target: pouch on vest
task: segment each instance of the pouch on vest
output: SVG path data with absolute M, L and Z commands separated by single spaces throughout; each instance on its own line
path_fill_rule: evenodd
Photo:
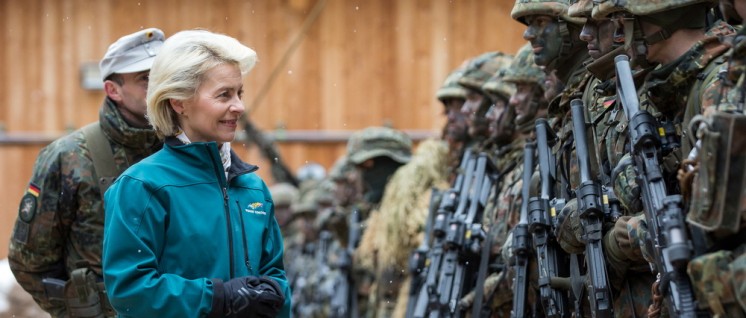
M 717 237 L 723 237 L 737 233 L 740 229 L 742 216 L 746 211 L 746 138 L 736 135 L 746 131 L 746 116 L 742 114 L 736 114 L 724 112 L 717 112 L 706 117 L 694 118 L 693 122 L 700 120 L 703 124 L 699 125 L 698 134 L 701 143 L 699 151 L 699 170 L 693 181 L 690 211 L 687 216 L 687 221 L 692 224 L 712 233 Z
M 70 279 L 66 284 L 64 290 L 65 301 L 69 316 L 79 318 L 104 318 L 105 316 L 97 285 L 97 275 L 92 271 L 87 268 L 80 268 L 72 271 Z

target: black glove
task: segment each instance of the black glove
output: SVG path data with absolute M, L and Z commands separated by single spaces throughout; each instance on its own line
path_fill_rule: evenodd
M 261 317 L 276 317 L 283 306 L 285 299 L 284 295 L 279 284 L 269 277 L 246 276 L 232 279 L 226 282 L 219 279 L 213 279 L 214 291 L 212 306 L 210 317 L 226 317 L 235 318 L 244 317 L 248 318 Z

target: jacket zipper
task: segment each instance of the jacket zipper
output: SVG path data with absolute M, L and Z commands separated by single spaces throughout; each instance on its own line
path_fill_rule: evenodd
M 237 206 L 238 206 L 239 217 L 241 224 L 243 241 L 244 253 L 244 260 L 248 270 L 250 274 L 254 274 L 253 273 L 249 257 L 245 227 L 243 214 L 241 210 L 241 207 L 238 201 L 235 201 Z
M 233 240 L 231 220 L 229 205 L 229 199 L 227 193 L 226 187 L 221 187 L 223 195 L 224 203 L 224 208 L 226 219 L 226 224 L 228 232 L 229 258 L 230 256 L 230 276 L 231 278 L 235 277 L 234 263 Z M 240 209 L 239 212 L 240 215 Z

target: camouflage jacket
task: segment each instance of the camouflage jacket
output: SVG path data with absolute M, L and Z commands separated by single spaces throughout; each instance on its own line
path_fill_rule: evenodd
M 102 200 L 89 149 L 82 130 L 78 130 L 55 141 L 43 148 L 37 158 L 25 198 L 30 200 L 23 200 L 15 226 L 9 249 L 9 262 L 16 279 L 34 298 L 40 306 L 55 316 L 64 314 L 65 308 L 61 302 L 51 301 L 46 297 L 42 279 L 46 277 L 67 280 L 74 269 L 87 266 L 100 276 L 104 215 Z M 111 145 L 116 166 L 120 172 L 161 148 L 162 143 L 152 130 L 133 128 L 126 123 L 113 101 L 107 98 L 102 105 L 99 116 L 101 128 Z

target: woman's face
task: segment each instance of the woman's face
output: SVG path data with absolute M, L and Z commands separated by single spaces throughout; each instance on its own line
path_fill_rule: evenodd
M 204 74 L 202 83 L 192 98 L 184 101 L 171 101 L 175 111 L 180 114 L 180 125 L 189 139 L 194 142 L 205 142 L 214 141 L 220 144 L 232 141 L 234 138 L 239 119 L 245 110 L 242 100 L 243 88 L 242 77 L 238 66 L 231 64 L 222 64 L 215 67 Z

